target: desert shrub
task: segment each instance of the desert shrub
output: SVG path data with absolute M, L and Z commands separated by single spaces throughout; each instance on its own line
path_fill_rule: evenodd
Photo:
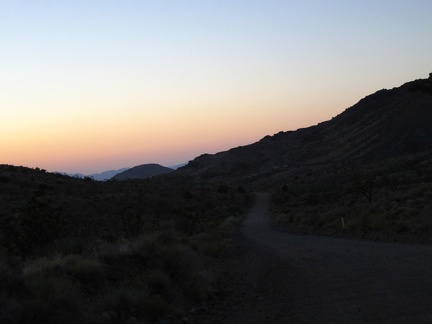
M 100 301 L 102 310 L 102 312 L 114 322 L 118 322 L 125 318 L 125 317 L 136 316 L 140 317 L 145 315 L 145 311 L 144 306 L 147 300 L 148 295 L 148 291 L 144 289 L 135 288 L 131 287 L 119 287 L 112 290 L 108 293 L 102 296 Z
M 159 241 L 158 243 L 159 235 L 156 233 L 152 234 L 143 235 L 139 241 L 138 253 L 143 257 L 147 259 L 154 255 L 158 247 Z
M 52 309 L 50 303 L 44 301 L 40 299 L 34 299 L 29 298 L 22 300 L 10 299 L 2 305 L 2 311 L 0 315 L 1 323 L 6 324 L 16 324 L 14 323 L 33 324 L 57 323 L 61 321 L 58 317 L 53 315 L 54 309 Z M 68 321 L 64 319 L 63 323 L 72 323 L 75 321 Z M 54 318 L 57 317 L 58 321 Z M 55 310 L 58 312 L 60 310 Z
M 53 244 L 49 245 L 45 250 L 46 254 L 55 255 L 61 254 L 65 255 L 82 254 L 88 253 L 89 249 L 92 247 L 93 243 L 88 237 L 65 237 L 56 240 Z
M 214 225 L 212 230 L 201 234 L 194 237 L 191 241 L 190 245 L 196 250 L 202 253 L 206 256 L 217 257 L 221 255 L 225 250 L 231 237 L 235 225 L 237 225 L 239 221 L 238 218 L 230 216 L 231 217 L 227 217 L 221 224 L 220 220 L 217 222 L 218 226 Z
M 150 290 L 151 293 L 156 294 L 154 293 L 163 295 L 169 290 L 171 283 L 169 276 L 165 273 L 158 269 L 154 269 L 149 272 L 148 277 L 148 286 Z
M 0 323 L 7 324 L 17 323 L 16 319 L 19 312 L 20 304 L 17 300 L 7 296 L 5 291 L 1 292 L 0 293 L 0 303 L 1 307 L 0 316 Z
M 63 277 L 52 277 L 40 274 L 32 274 L 24 277 L 25 286 L 33 296 L 42 298 L 47 300 L 53 297 L 57 297 L 59 296 L 63 297 L 69 296 L 73 294 L 78 294 L 79 289 L 70 279 Z
M 20 307 L 19 323 L 27 323 L 74 323 L 80 318 L 83 307 L 82 303 L 83 297 L 79 288 L 72 281 L 67 278 L 61 277 L 49 277 L 38 274 L 33 274 L 24 278 L 25 284 L 29 292 L 30 298 L 23 300 Z
M 53 242 L 62 235 L 63 227 L 63 221 L 60 215 L 59 210 L 53 203 L 46 199 L 38 198 L 34 196 L 14 214 L 4 218 L 2 221 L 2 242 L 11 252 L 26 255 L 34 251 L 39 248 L 42 248 Z
M 68 277 L 93 288 L 98 288 L 102 287 L 106 279 L 103 266 L 96 260 L 89 259 L 85 259 L 78 255 L 71 255 L 64 258 L 51 260 L 45 257 L 37 259 L 27 264 L 23 271 L 26 276 L 31 276 L 36 275 L 48 277 L 49 276 Z
M 169 307 L 169 305 L 164 299 L 164 298 L 159 295 L 151 295 L 146 298 L 144 305 L 144 308 L 147 316 L 154 319 L 160 317 L 166 313 Z
M 21 285 L 21 278 L 20 274 L 18 270 L 13 268 L 12 266 L 3 261 L 3 262 L 0 263 L 0 292 L 6 293 L 7 291 L 16 290 L 19 285 Z
M 407 231 L 408 227 L 404 219 L 397 215 L 385 213 L 383 212 L 374 211 L 370 212 L 364 212 L 354 217 L 346 218 L 346 225 L 347 229 L 355 231 L 365 231 L 388 232 L 401 233 Z
M 59 260 L 50 260 L 50 259 L 46 257 L 42 257 L 30 262 L 26 264 L 23 270 L 24 275 L 28 276 L 36 274 L 41 275 L 45 274 L 48 275 L 54 275 L 57 269 L 57 261 Z
M 302 223 L 304 224 L 308 222 L 308 217 L 307 213 L 303 210 L 299 210 L 294 214 L 292 219 L 293 223 Z
M 85 285 L 89 285 L 96 288 L 101 288 L 104 284 L 106 279 L 105 275 L 105 271 L 102 265 L 97 260 L 87 259 L 83 259 L 81 256 L 75 255 L 65 257 L 61 262 L 64 269 L 67 273 Z
M 225 249 L 226 247 L 226 240 L 221 240 L 209 239 L 203 241 L 198 244 L 198 250 L 205 255 L 208 256 L 216 257 L 221 255 Z
M 21 305 L 17 298 L 18 296 L 27 295 L 27 290 L 22 280 L 20 272 L 9 264 L 3 259 L 0 265 L 0 322 L 5 324 L 10 323 L 17 323 L 16 318 L 20 315 L 21 311 Z
M 192 250 L 186 246 L 181 244 L 177 244 L 173 245 L 168 245 L 162 246 L 158 249 L 157 254 L 154 261 L 155 263 L 154 265 L 161 269 L 171 277 L 173 278 L 178 277 L 187 278 L 189 273 L 191 273 L 193 269 L 197 267 L 199 263 L 199 260 Z
M 158 257 L 156 266 L 169 276 L 173 282 L 183 293 L 187 297 L 191 298 L 196 301 L 202 300 L 210 290 L 211 286 L 210 274 L 205 272 L 200 260 L 197 254 L 191 248 L 180 244 L 176 245 L 163 247 L 160 251 Z
M 195 211 L 190 211 L 181 209 L 175 211 L 176 224 L 175 227 L 178 231 L 182 232 L 188 235 L 194 235 L 202 230 L 203 216 L 199 212 Z
M 193 198 L 193 195 L 191 191 L 186 189 L 183 192 L 183 197 L 187 200 L 189 201 L 190 200 Z
M 11 178 L 7 176 L 3 175 L 0 175 L 0 183 L 6 183 L 12 180 L 11 179 Z
M 186 178 L 128 182 L 95 182 L 11 167 L 9 173 L 2 173 L 10 179 L 1 179 L 6 195 L 2 202 L 2 214 L 0 218 L 0 247 L 0 253 L 19 256 L 23 263 L 16 267 L 0 264 L 0 313 L 4 315 L 6 302 L 9 316 L 19 322 L 54 322 L 59 323 L 84 321 L 91 318 L 96 320 L 86 322 L 127 322 L 131 317 L 145 318 L 148 310 L 149 318 L 170 310 L 187 310 L 194 301 L 200 301 L 210 292 L 213 281 L 212 272 L 205 269 L 204 263 L 212 264 L 211 257 L 222 255 L 239 215 L 250 201 L 251 195 L 242 188 L 204 184 L 198 186 L 190 179 Z M 183 219 L 173 212 L 173 205 L 184 215 Z M 77 316 L 69 315 L 73 310 Z M 5 323 L 2 316 L 0 323 Z
M 324 229 L 322 230 L 331 229 L 338 229 L 342 228 L 342 222 L 341 218 L 344 216 L 336 212 L 331 212 L 333 213 L 327 213 L 319 216 L 315 223 L 314 222 L 313 227 L 316 229 Z M 345 223 L 345 219 L 344 217 L 344 221 Z
M 217 189 L 217 192 L 221 194 L 225 194 L 228 193 L 230 188 L 228 187 L 230 186 L 224 185 L 219 185 Z
M 385 216 L 387 215 L 383 213 L 374 212 L 376 213 L 371 213 L 366 216 L 367 222 L 368 222 L 367 227 L 367 229 L 374 231 L 383 231 L 391 229 L 391 226 L 392 220 Z
M 318 214 L 314 213 L 308 213 L 303 217 L 301 218 L 300 223 L 306 225 L 310 226 L 314 226 L 316 222 L 320 219 L 320 216 Z
M 358 231 L 362 229 L 362 222 L 360 218 L 361 217 L 352 217 L 354 218 L 349 218 L 345 219 L 346 228 L 351 231 Z
M 402 233 L 408 231 L 408 226 L 405 222 L 401 221 L 396 221 L 391 224 L 391 228 L 394 232 L 398 233 Z
M 274 220 L 278 223 L 282 224 L 286 224 L 290 223 L 290 218 L 288 214 L 284 212 L 281 212 L 276 210 L 272 210 L 272 216 Z
M 144 218 L 139 212 L 131 211 L 133 210 L 128 210 L 122 214 L 121 217 L 121 221 L 124 233 L 126 238 L 130 240 L 134 240 L 135 239 L 142 233 L 144 224 Z
M 158 246 L 159 245 L 174 245 L 179 244 L 181 240 L 180 237 L 179 233 L 172 230 L 165 230 L 160 232 L 156 234 Z

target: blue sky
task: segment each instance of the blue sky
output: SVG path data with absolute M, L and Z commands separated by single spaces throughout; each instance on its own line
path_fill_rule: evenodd
M 383 88 L 391 88 L 414 79 L 427 77 L 432 70 L 432 1 L 122 1 L 0 1 L 0 107 L 3 118 L 0 122 L 0 162 L 45 168 L 51 171 L 60 171 L 89 173 L 153 162 L 169 165 L 187 161 L 203 153 L 211 153 L 254 142 L 266 135 L 312 125 L 331 118 L 369 94 Z

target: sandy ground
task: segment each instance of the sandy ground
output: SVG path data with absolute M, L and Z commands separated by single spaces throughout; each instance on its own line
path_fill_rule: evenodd
M 192 311 L 190 322 L 197 323 L 432 323 L 432 246 L 394 244 L 313 236 L 288 234 L 275 228 L 269 222 L 269 194 L 257 194 L 256 201 L 242 225 L 238 241 L 227 261 L 223 263 L 224 275 L 220 282 L 220 295 L 203 308 Z

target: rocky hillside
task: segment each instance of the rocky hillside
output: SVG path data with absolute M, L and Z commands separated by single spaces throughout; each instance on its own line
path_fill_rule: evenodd
M 120 180 L 139 179 L 143 179 L 155 176 L 160 175 L 173 171 L 173 169 L 162 166 L 158 164 L 143 164 L 145 165 L 140 165 L 129 169 L 116 175 L 111 179 L 116 180 Z
M 411 154 L 429 152 L 432 147 L 432 73 L 429 78 L 412 81 L 391 90 L 384 89 L 366 97 L 334 118 L 311 127 L 276 134 L 272 136 L 267 136 L 258 142 L 250 145 L 236 148 L 213 155 L 201 155 L 176 172 L 196 176 L 203 179 L 216 179 L 229 182 L 236 181 L 253 185 L 270 186 L 284 178 L 300 173 L 311 167 L 315 170 L 320 167 L 336 163 L 341 164 L 363 163 L 390 159 Z

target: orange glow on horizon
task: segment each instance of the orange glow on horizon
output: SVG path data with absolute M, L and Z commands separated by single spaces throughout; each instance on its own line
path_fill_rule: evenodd
M 0 163 L 39 167 L 49 170 L 88 173 L 152 162 L 168 165 L 185 162 L 203 153 L 212 153 L 255 142 L 267 135 L 310 126 L 332 118 L 367 95 L 383 88 L 390 88 L 420 77 L 429 72 L 432 53 L 430 3 L 423 1 L 414 6 L 407 2 L 393 4 L 379 3 L 357 2 L 345 7 L 334 1 L 325 6 L 306 2 L 250 2 L 247 7 L 236 1 L 229 3 L 229 9 L 215 2 L 200 2 L 193 6 L 186 6 L 180 2 L 138 1 L 120 5 L 113 2 L 96 2 L 89 6 L 81 1 L 56 4 L 43 9 L 31 1 L 3 1 L 0 34 L 2 41 L 0 87 Z
M 214 153 L 235 147 L 250 144 L 259 140 L 266 135 L 272 135 L 278 132 L 309 126 L 321 121 L 318 114 L 307 117 L 300 113 L 296 114 L 288 108 L 281 114 L 284 103 L 281 98 L 263 98 L 252 103 L 250 99 L 242 103 L 238 102 L 233 106 L 227 101 L 213 102 L 205 106 L 200 102 L 178 105 L 171 115 L 157 110 L 138 109 L 135 105 L 121 109 L 109 109 L 103 114 L 92 113 L 93 107 L 87 110 L 89 114 L 80 113 L 60 115 L 56 118 L 44 120 L 18 117 L 22 122 L 9 125 L 8 131 L 0 140 L 0 155 L 3 159 L 4 163 L 34 167 L 39 167 L 52 171 L 90 173 L 148 163 L 158 163 L 167 166 L 186 162 L 204 153 Z

